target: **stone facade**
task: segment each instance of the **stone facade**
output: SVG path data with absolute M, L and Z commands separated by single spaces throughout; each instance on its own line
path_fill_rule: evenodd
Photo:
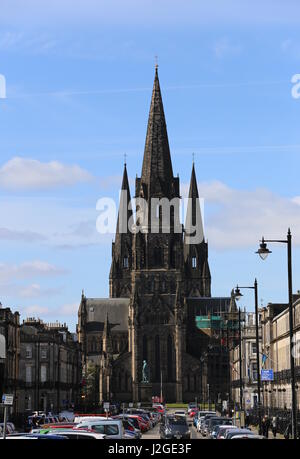
M 208 246 L 203 234 L 199 241 L 189 243 L 189 233 L 196 224 L 197 232 L 203 230 L 195 170 L 193 164 L 189 193 L 189 200 L 185 227 L 179 223 L 180 182 L 178 176 L 174 178 L 166 125 L 157 69 L 156 68 L 149 116 L 141 177 L 136 178 L 135 197 L 144 199 L 150 209 L 155 199 L 166 199 L 175 203 L 171 208 L 166 228 L 161 206 L 156 204 L 155 212 L 156 222 L 150 219 L 151 211 L 147 213 L 137 202 L 137 217 L 135 223 L 141 230 L 132 232 L 132 212 L 129 205 L 131 197 L 126 164 L 124 170 L 116 235 L 112 247 L 112 260 L 109 278 L 110 299 L 93 299 L 82 296 L 78 314 L 78 337 L 82 346 L 84 363 L 91 359 L 100 367 L 99 402 L 112 398 L 125 401 L 149 401 L 149 393 L 159 397 L 162 386 L 164 399 L 178 402 L 201 398 L 202 388 L 206 384 L 205 375 L 209 374 L 200 358 L 208 345 L 206 340 L 204 350 L 195 344 L 202 334 L 195 326 L 195 308 L 208 304 L 211 299 L 211 278 L 208 260 Z M 147 392 L 141 382 L 143 360 L 147 361 L 150 373 L 150 388 Z M 218 376 L 228 383 L 228 368 Z M 222 307 L 228 309 L 230 298 L 222 302 Z M 209 359 L 205 364 L 209 366 L 213 363 Z
M 290 361 L 289 324 L 289 310 L 287 304 L 274 304 L 270 303 L 267 307 L 263 309 L 262 318 L 262 352 L 268 356 L 265 366 L 266 369 L 273 369 L 274 373 L 274 382 L 263 382 L 263 399 L 265 406 L 276 409 L 291 409 L 291 404 Z M 298 343 L 295 347 L 295 367 L 296 383 L 297 405 L 298 410 L 300 410 L 300 354 L 299 350 L 300 334 L 300 291 L 293 296 L 294 301 L 293 305 L 294 315 L 294 334 L 295 338 Z
M 241 342 L 242 364 L 243 397 L 243 403 L 244 409 L 248 410 L 255 407 L 258 401 L 257 394 L 257 368 L 256 345 L 255 313 L 247 313 L 242 327 Z M 239 346 L 235 346 L 231 352 L 231 374 L 232 396 L 232 400 L 235 406 L 239 405 L 240 401 L 240 375 L 239 352 Z M 261 367 L 262 338 L 261 333 L 261 311 L 259 314 L 259 333 L 260 367 Z
M 19 313 L 17 312 L 13 313 L 10 308 L 3 308 L 0 302 L 0 335 L 2 335 L 2 343 L 5 344 L 5 351 L 6 357 L 1 362 L 0 358 L 0 394 L 7 393 L 14 395 L 14 405 L 13 410 L 18 410 L 18 391 L 17 393 L 19 378 L 19 369 L 20 347 L 20 332 Z
M 81 372 L 81 353 L 79 344 L 76 335 L 69 332 L 65 324 L 61 324 L 57 323 L 47 324 L 38 319 L 31 319 L 24 321 L 20 329 L 21 337 L 20 367 L 19 370 L 19 412 L 24 413 L 34 410 L 51 411 L 59 412 L 62 409 L 70 407 L 78 402 L 80 394 Z

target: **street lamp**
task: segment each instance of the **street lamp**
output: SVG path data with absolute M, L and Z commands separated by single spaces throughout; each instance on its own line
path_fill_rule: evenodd
M 256 337 L 256 352 L 257 374 L 257 379 L 258 401 L 258 408 L 259 428 L 260 434 L 262 431 L 261 406 L 261 379 L 260 370 L 259 347 L 259 326 L 258 303 L 258 284 L 256 278 L 253 286 L 240 287 L 237 285 L 235 292 L 235 297 L 238 302 L 243 295 L 240 290 L 243 289 L 250 289 L 254 290 L 255 302 L 255 315 Z M 269 250 L 265 247 L 263 247 L 263 250 Z
M 264 261 L 271 252 L 267 247 L 267 243 L 282 243 L 287 244 L 288 273 L 288 285 L 289 307 L 289 327 L 290 349 L 290 360 L 291 380 L 292 402 L 292 435 L 295 440 L 297 437 L 297 405 L 296 398 L 295 383 L 294 356 L 292 351 L 293 349 L 293 332 L 294 328 L 293 311 L 293 303 L 292 280 L 292 237 L 290 229 L 288 229 L 287 239 L 283 240 L 265 240 L 263 236 L 257 253 Z

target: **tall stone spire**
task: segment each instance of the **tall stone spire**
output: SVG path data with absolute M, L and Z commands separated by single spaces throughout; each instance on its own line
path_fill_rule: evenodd
M 169 146 L 167 130 L 161 93 L 158 75 L 158 70 L 156 65 L 155 72 L 155 76 L 149 115 L 143 162 L 142 171 L 140 182 L 143 189 L 144 198 L 155 197 L 162 197 L 160 196 L 171 197 L 174 195 L 174 182 L 172 166 Z

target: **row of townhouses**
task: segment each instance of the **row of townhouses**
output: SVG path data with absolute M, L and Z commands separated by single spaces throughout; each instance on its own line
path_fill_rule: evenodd
M 291 390 L 290 352 L 289 331 L 289 309 L 287 304 L 271 303 L 259 309 L 259 341 L 260 369 L 273 371 L 273 380 L 261 382 L 261 403 L 264 408 L 270 410 L 291 410 L 292 399 Z M 257 369 L 255 323 L 255 313 L 247 313 L 241 329 L 241 346 L 242 366 L 241 370 L 243 405 L 246 410 L 255 407 L 258 401 L 257 380 Z M 296 389 L 297 399 L 297 409 L 300 410 L 300 354 L 299 350 L 300 330 L 300 292 L 298 291 L 293 297 L 294 331 L 295 344 L 294 348 Z M 233 403 L 237 406 L 240 401 L 240 349 L 239 344 L 231 350 L 231 390 Z
M 77 404 L 80 396 L 81 372 L 81 347 L 77 339 L 77 335 L 69 331 L 66 324 L 54 323 L 44 323 L 41 319 L 29 318 L 20 323 L 20 317 L 18 312 L 13 313 L 10 309 L 0 307 L 0 344 L 1 348 L 0 357 L 0 394 L 7 393 L 14 395 L 14 405 L 12 411 L 15 415 L 29 413 L 35 410 L 59 412 L 60 410 L 69 408 Z

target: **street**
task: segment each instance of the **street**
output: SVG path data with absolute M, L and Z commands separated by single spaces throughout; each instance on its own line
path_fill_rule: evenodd
M 159 429 L 160 427 L 160 423 L 158 423 L 153 429 L 147 432 L 142 435 L 142 439 L 160 439 Z M 200 433 L 198 433 L 196 429 L 193 425 L 192 422 L 193 422 L 192 418 L 188 417 L 187 416 L 187 420 L 188 424 L 192 424 L 190 427 L 191 435 L 191 439 L 205 439 L 205 437 L 202 437 Z M 169 409 L 167 412 L 169 414 L 177 410 L 173 409 Z

